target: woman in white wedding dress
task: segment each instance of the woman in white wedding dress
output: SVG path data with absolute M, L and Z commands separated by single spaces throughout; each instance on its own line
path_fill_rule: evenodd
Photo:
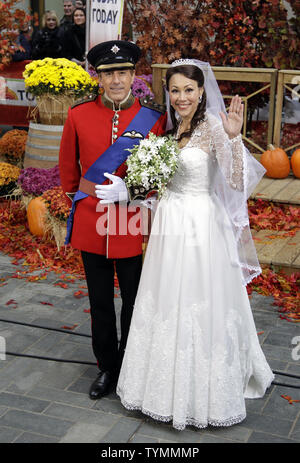
M 246 417 L 245 399 L 262 397 L 274 378 L 259 343 L 245 285 L 260 272 L 249 227 L 246 199 L 265 171 L 243 146 L 240 133 L 243 121 L 243 106 L 238 96 L 233 97 L 227 117 L 219 91 L 209 64 L 190 60 L 178 60 L 168 70 L 166 78 L 170 104 L 169 112 L 172 129 L 181 149 L 177 170 L 158 205 L 145 258 L 124 358 L 116 390 L 126 409 L 138 409 L 157 420 L 172 421 L 174 428 L 181 430 L 188 424 L 201 428 L 208 426 L 229 426 L 242 421 Z

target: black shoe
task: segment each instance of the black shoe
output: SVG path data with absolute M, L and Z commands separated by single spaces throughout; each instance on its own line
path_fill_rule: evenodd
M 108 371 L 100 371 L 97 377 L 90 387 L 89 396 L 92 400 L 96 400 L 106 395 L 110 392 L 110 387 L 112 383 L 113 379 L 112 374 Z

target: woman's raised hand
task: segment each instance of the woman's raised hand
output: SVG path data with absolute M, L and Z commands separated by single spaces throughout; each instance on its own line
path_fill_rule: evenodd
M 224 113 L 220 113 L 222 120 L 224 129 L 230 139 L 234 138 L 240 134 L 243 123 L 243 112 L 244 108 L 241 97 L 236 95 L 232 98 L 227 117 Z

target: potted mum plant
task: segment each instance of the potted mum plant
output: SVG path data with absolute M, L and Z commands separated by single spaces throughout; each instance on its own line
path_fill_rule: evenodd
M 69 106 L 73 104 L 75 100 L 82 98 L 90 94 L 98 94 L 98 84 L 82 67 L 67 59 L 63 58 L 46 58 L 42 60 L 36 60 L 26 65 L 23 75 L 24 77 L 26 90 L 36 97 L 41 124 L 56 125 L 63 125 L 67 116 Z
M 3 196 L 8 196 L 13 194 L 13 190 L 15 189 L 16 185 L 20 172 L 20 168 L 16 166 L 9 163 L 4 162 L 0 162 L 0 197 Z
M 22 168 L 24 159 L 25 149 L 27 138 L 27 131 L 23 130 L 15 129 L 6 132 L 0 139 L 0 159 L 11 164 Z

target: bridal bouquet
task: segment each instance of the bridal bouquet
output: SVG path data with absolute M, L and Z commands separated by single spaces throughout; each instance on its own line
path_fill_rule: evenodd
M 149 138 L 143 139 L 139 144 L 128 150 L 131 154 L 126 161 L 127 167 L 127 175 L 124 180 L 131 193 L 134 200 L 138 197 L 143 198 L 152 190 L 157 190 L 159 197 L 163 193 L 164 189 L 169 181 L 176 171 L 179 152 L 178 144 L 173 137 L 159 137 L 150 132 Z

